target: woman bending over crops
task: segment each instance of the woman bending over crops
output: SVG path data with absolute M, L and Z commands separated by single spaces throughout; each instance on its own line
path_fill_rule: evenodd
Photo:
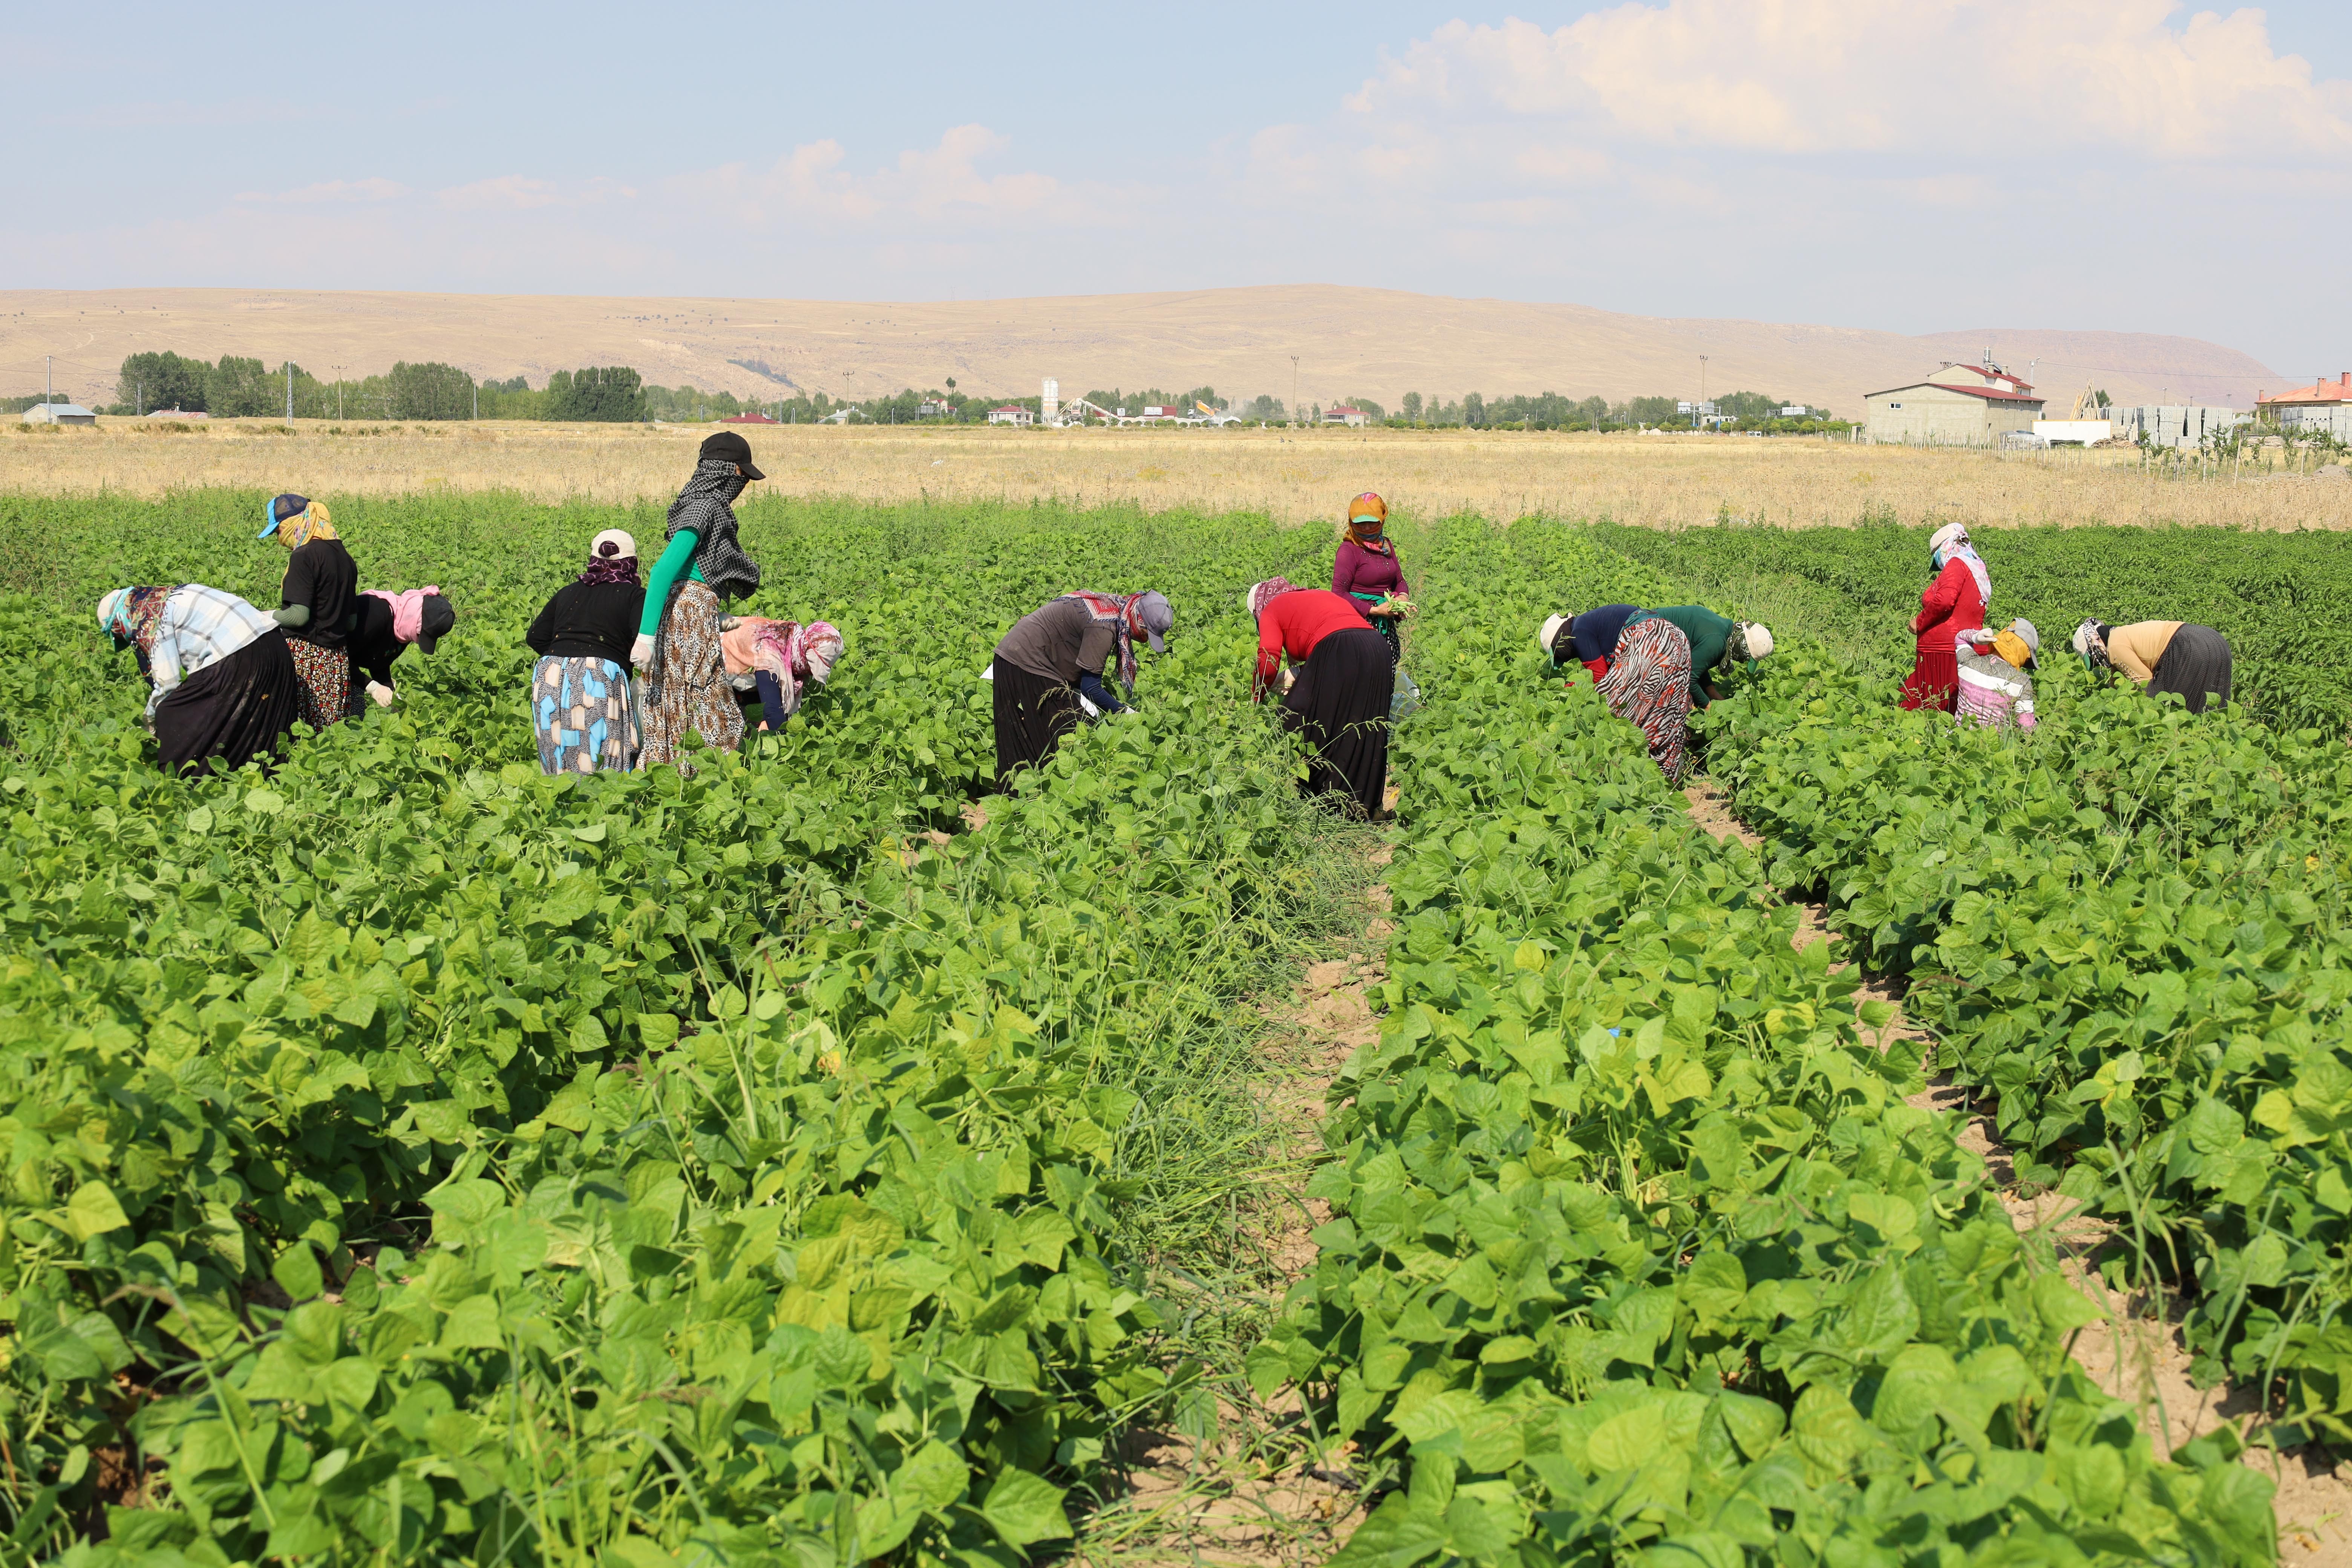
M 552 595 L 529 627 L 524 640 L 540 657 L 533 673 L 530 703 L 543 774 L 630 770 L 637 744 L 628 671 L 632 643 L 646 605 L 635 542 L 630 534 L 615 528 L 594 536 L 585 570 Z
M 756 696 L 761 710 L 760 731 L 778 730 L 799 709 L 808 684 L 826 684 L 843 649 L 844 640 L 837 628 L 823 621 L 806 623 L 756 617 L 730 617 L 721 622 L 722 655 L 731 687 L 740 707 Z
M 303 687 L 300 720 L 319 731 L 357 713 L 357 690 L 349 643 L 359 624 L 358 568 L 338 535 L 324 504 L 286 492 L 267 502 L 261 539 L 275 537 L 290 551 L 281 587 L 281 606 L 271 616 L 283 630 Z
M 1103 683 L 1103 674 L 1115 657 L 1119 683 L 1131 701 L 1137 675 L 1136 644 L 1143 643 L 1161 654 L 1172 627 L 1172 609 L 1163 594 L 1150 591 L 1131 595 L 1067 594 L 1019 619 L 997 646 L 985 678 L 992 681 L 998 790 L 1007 791 L 1020 768 L 1042 766 L 1090 708 L 1097 715 L 1124 711 L 1128 704 Z
M 166 769 L 200 773 L 232 773 L 254 758 L 275 751 L 299 714 L 303 689 L 287 638 L 276 620 L 237 596 L 204 584 L 134 586 L 110 592 L 98 603 L 97 620 L 119 649 L 131 647 L 153 688 L 143 716 Z
M 1383 808 L 1391 710 L 1397 669 L 1387 643 L 1370 624 L 1363 607 L 1345 595 L 1304 589 L 1277 577 L 1254 585 L 1245 595 L 1244 605 L 1258 626 L 1259 641 L 1253 691 L 1259 701 L 1274 688 L 1285 657 L 1293 664 L 1293 679 L 1281 703 L 1285 729 L 1303 735 L 1313 752 L 1302 788 L 1309 796 L 1341 795 L 1348 816 L 1367 820 L 1379 819 Z
M 2226 637 L 2215 629 L 2192 623 L 2148 621 L 2112 626 L 2095 619 L 2083 621 L 2074 633 L 2073 647 L 2094 674 L 2119 670 L 2151 695 L 2173 694 L 2181 697 L 2191 713 L 2202 713 L 2209 702 L 2225 705 L 2231 700 L 2231 651 Z
M 1734 621 L 1697 605 L 1654 608 L 1648 613 L 1682 629 L 1689 645 L 1691 673 L 1691 698 L 1693 708 L 1703 709 L 1723 694 L 1716 677 L 1728 678 L 1737 665 L 1752 666 L 1771 653 L 1774 644 L 1769 629 L 1757 623 Z
M 1643 613 L 1637 605 L 1612 605 L 1581 612 L 1565 612 L 1548 617 L 1539 634 L 1539 642 L 1557 664 L 1580 663 L 1597 682 L 1605 677 L 1625 625 L 1634 616 Z
M 2036 726 L 2031 671 L 2039 651 L 2038 631 L 2031 622 L 2019 617 L 1998 634 L 1984 629 L 1958 657 L 1957 717 L 1986 728 L 2031 730 Z
M 1972 645 L 1971 634 L 1981 631 L 1991 594 L 1987 565 L 1972 547 L 1965 525 L 1953 522 L 1937 531 L 1930 539 L 1931 566 L 1937 575 L 1921 595 L 1921 610 L 1911 624 L 1916 638 L 1914 668 L 1904 683 L 1898 705 L 1910 710 L 1927 708 L 1955 710 L 1958 683 L 1957 656 Z
M 436 584 L 399 592 L 367 590 L 359 595 L 356 626 L 349 644 L 355 679 L 365 677 L 364 694 L 380 706 L 388 706 L 397 695 L 393 681 L 393 665 L 412 644 L 427 657 L 435 653 L 439 639 L 454 629 L 455 612 Z
M 744 721 L 729 683 L 719 638 L 724 600 L 747 597 L 759 587 L 762 572 L 737 544 L 738 523 L 730 505 L 750 481 L 763 479 L 742 436 L 724 431 L 702 442 L 696 469 L 667 512 L 667 546 L 652 571 L 630 659 L 636 676 L 643 768 L 678 762 L 689 730 L 714 748 L 733 752 L 740 743 Z
M 1393 543 L 1385 537 L 1386 503 L 1379 495 L 1366 491 L 1350 503 L 1346 526 L 1335 556 L 1331 590 L 1348 596 L 1365 607 L 1373 628 L 1388 642 L 1392 660 L 1401 658 L 1400 619 L 1411 613 L 1410 586 L 1402 571 L 1401 559 Z
M 1657 613 L 1628 606 L 1611 606 L 1601 611 L 1548 618 L 1538 637 L 1556 664 L 1579 661 L 1595 674 L 1598 691 L 1613 713 L 1643 731 L 1650 754 L 1670 784 L 1680 782 L 1686 750 L 1688 716 L 1695 698 L 1692 643 L 1679 625 Z M 1579 633 L 1594 616 L 1607 616 L 1613 627 L 1609 636 L 1610 652 L 1598 662 L 1582 655 L 1596 645 Z M 1770 650 L 1769 634 L 1756 626 L 1765 652 Z M 1631 612 L 1620 619 L 1613 613 L 1621 608 Z

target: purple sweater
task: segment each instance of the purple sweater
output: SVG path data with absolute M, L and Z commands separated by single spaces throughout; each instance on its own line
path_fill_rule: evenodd
M 1332 580 L 1333 591 L 1343 595 L 1355 593 L 1388 595 L 1410 592 L 1395 552 L 1377 553 L 1363 549 L 1350 538 L 1338 544 Z

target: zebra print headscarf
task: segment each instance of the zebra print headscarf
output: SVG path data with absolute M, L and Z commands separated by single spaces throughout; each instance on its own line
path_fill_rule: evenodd
M 730 504 L 748 483 L 731 461 L 707 458 L 698 463 L 696 470 L 668 510 L 666 538 L 674 538 L 681 529 L 693 529 L 698 536 L 695 558 L 705 583 L 722 598 L 738 599 L 751 595 L 761 581 L 761 568 L 740 551 L 738 542 L 738 523 Z

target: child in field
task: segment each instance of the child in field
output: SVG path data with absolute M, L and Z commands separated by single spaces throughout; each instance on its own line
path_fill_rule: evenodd
M 1980 627 L 1967 650 L 1957 654 L 1957 717 L 1986 727 L 2032 730 L 2036 724 L 2031 668 L 2039 649 L 2038 631 L 2032 623 L 2019 618 L 1997 634 Z

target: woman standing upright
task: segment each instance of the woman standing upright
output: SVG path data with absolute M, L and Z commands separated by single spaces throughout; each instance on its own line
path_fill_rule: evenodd
M 358 625 L 358 568 L 338 535 L 324 504 L 285 492 L 265 505 L 265 526 L 257 538 L 278 538 L 290 552 L 281 587 L 281 606 L 271 616 L 283 630 L 303 689 L 299 720 L 320 731 L 356 714 L 356 686 L 349 642 Z
M 667 512 L 667 546 L 651 574 L 630 658 L 637 679 L 642 744 L 639 766 L 677 763 L 689 730 L 713 748 L 732 752 L 740 746 L 743 721 L 728 681 L 720 642 L 723 601 L 747 597 L 761 585 L 761 569 L 740 551 L 732 503 L 750 481 L 762 479 L 743 437 L 732 431 L 713 435 L 701 444 L 696 469 Z
M 1390 714 L 1397 669 L 1387 642 L 1370 626 L 1362 607 L 1345 595 L 1303 589 L 1277 577 L 1252 586 L 1244 600 L 1260 632 L 1252 693 L 1262 701 L 1272 688 L 1286 656 L 1297 672 L 1282 702 L 1284 729 L 1303 735 L 1313 752 L 1303 788 L 1309 796 L 1341 795 L 1349 816 L 1376 821 L 1384 808 Z
M 1914 668 L 1904 683 L 1898 705 L 1908 710 L 1926 708 L 1954 711 L 1957 701 L 1958 653 L 1973 649 L 1970 634 L 1982 629 L 1990 597 L 1990 574 L 1985 563 L 1971 544 L 1965 525 L 1952 522 L 1937 530 L 1930 539 L 1931 564 L 1937 574 L 1921 596 L 1921 610 L 1910 625 L 1916 637 Z
M 1402 571 L 1401 559 L 1392 542 L 1385 537 L 1386 503 L 1379 495 L 1366 491 L 1349 503 L 1346 534 L 1336 550 L 1331 590 L 1346 595 L 1365 606 L 1372 626 L 1390 646 L 1392 660 L 1401 658 L 1401 641 L 1397 626 L 1399 616 L 1405 613 L 1410 587 Z
M 543 774 L 629 770 L 634 764 L 635 740 L 629 679 L 630 649 L 644 610 L 646 593 L 640 581 L 634 537 L 622 530 L 607 530 L 594 536 L 585 571 L 553 595 L 526 632 L 524 642 L 541 656 L 534 669 L 530 700 Z
M 302 690 L 285 636 L 276 621 L 236 595 L 201 584 L 117 588 L 99 601 L 98 622 L 119 649 L 131 647 L 152 688 L 144 716 L 166 770 L 226 773 L 276 750 L 297 719 Z
M 1150 591 L 1133 595 L 1069 593 L 1019 619 L 996 647 L 987 677 L 992 681 L 999 792 L 1009 791 L 1014 773 L 1024 767 L 1042 766 L 1082 716 L 1081 698 L 1102 713 L 1120 711 L 1127 705 L 1104 684 L 1102 677 L 1115 660 L 1118 681 L 1131 700 L 1137 675 L 1136 643 L 1144 642 L 1156 653 L 1164 653 L 1173 609 L 1161 593 Z

